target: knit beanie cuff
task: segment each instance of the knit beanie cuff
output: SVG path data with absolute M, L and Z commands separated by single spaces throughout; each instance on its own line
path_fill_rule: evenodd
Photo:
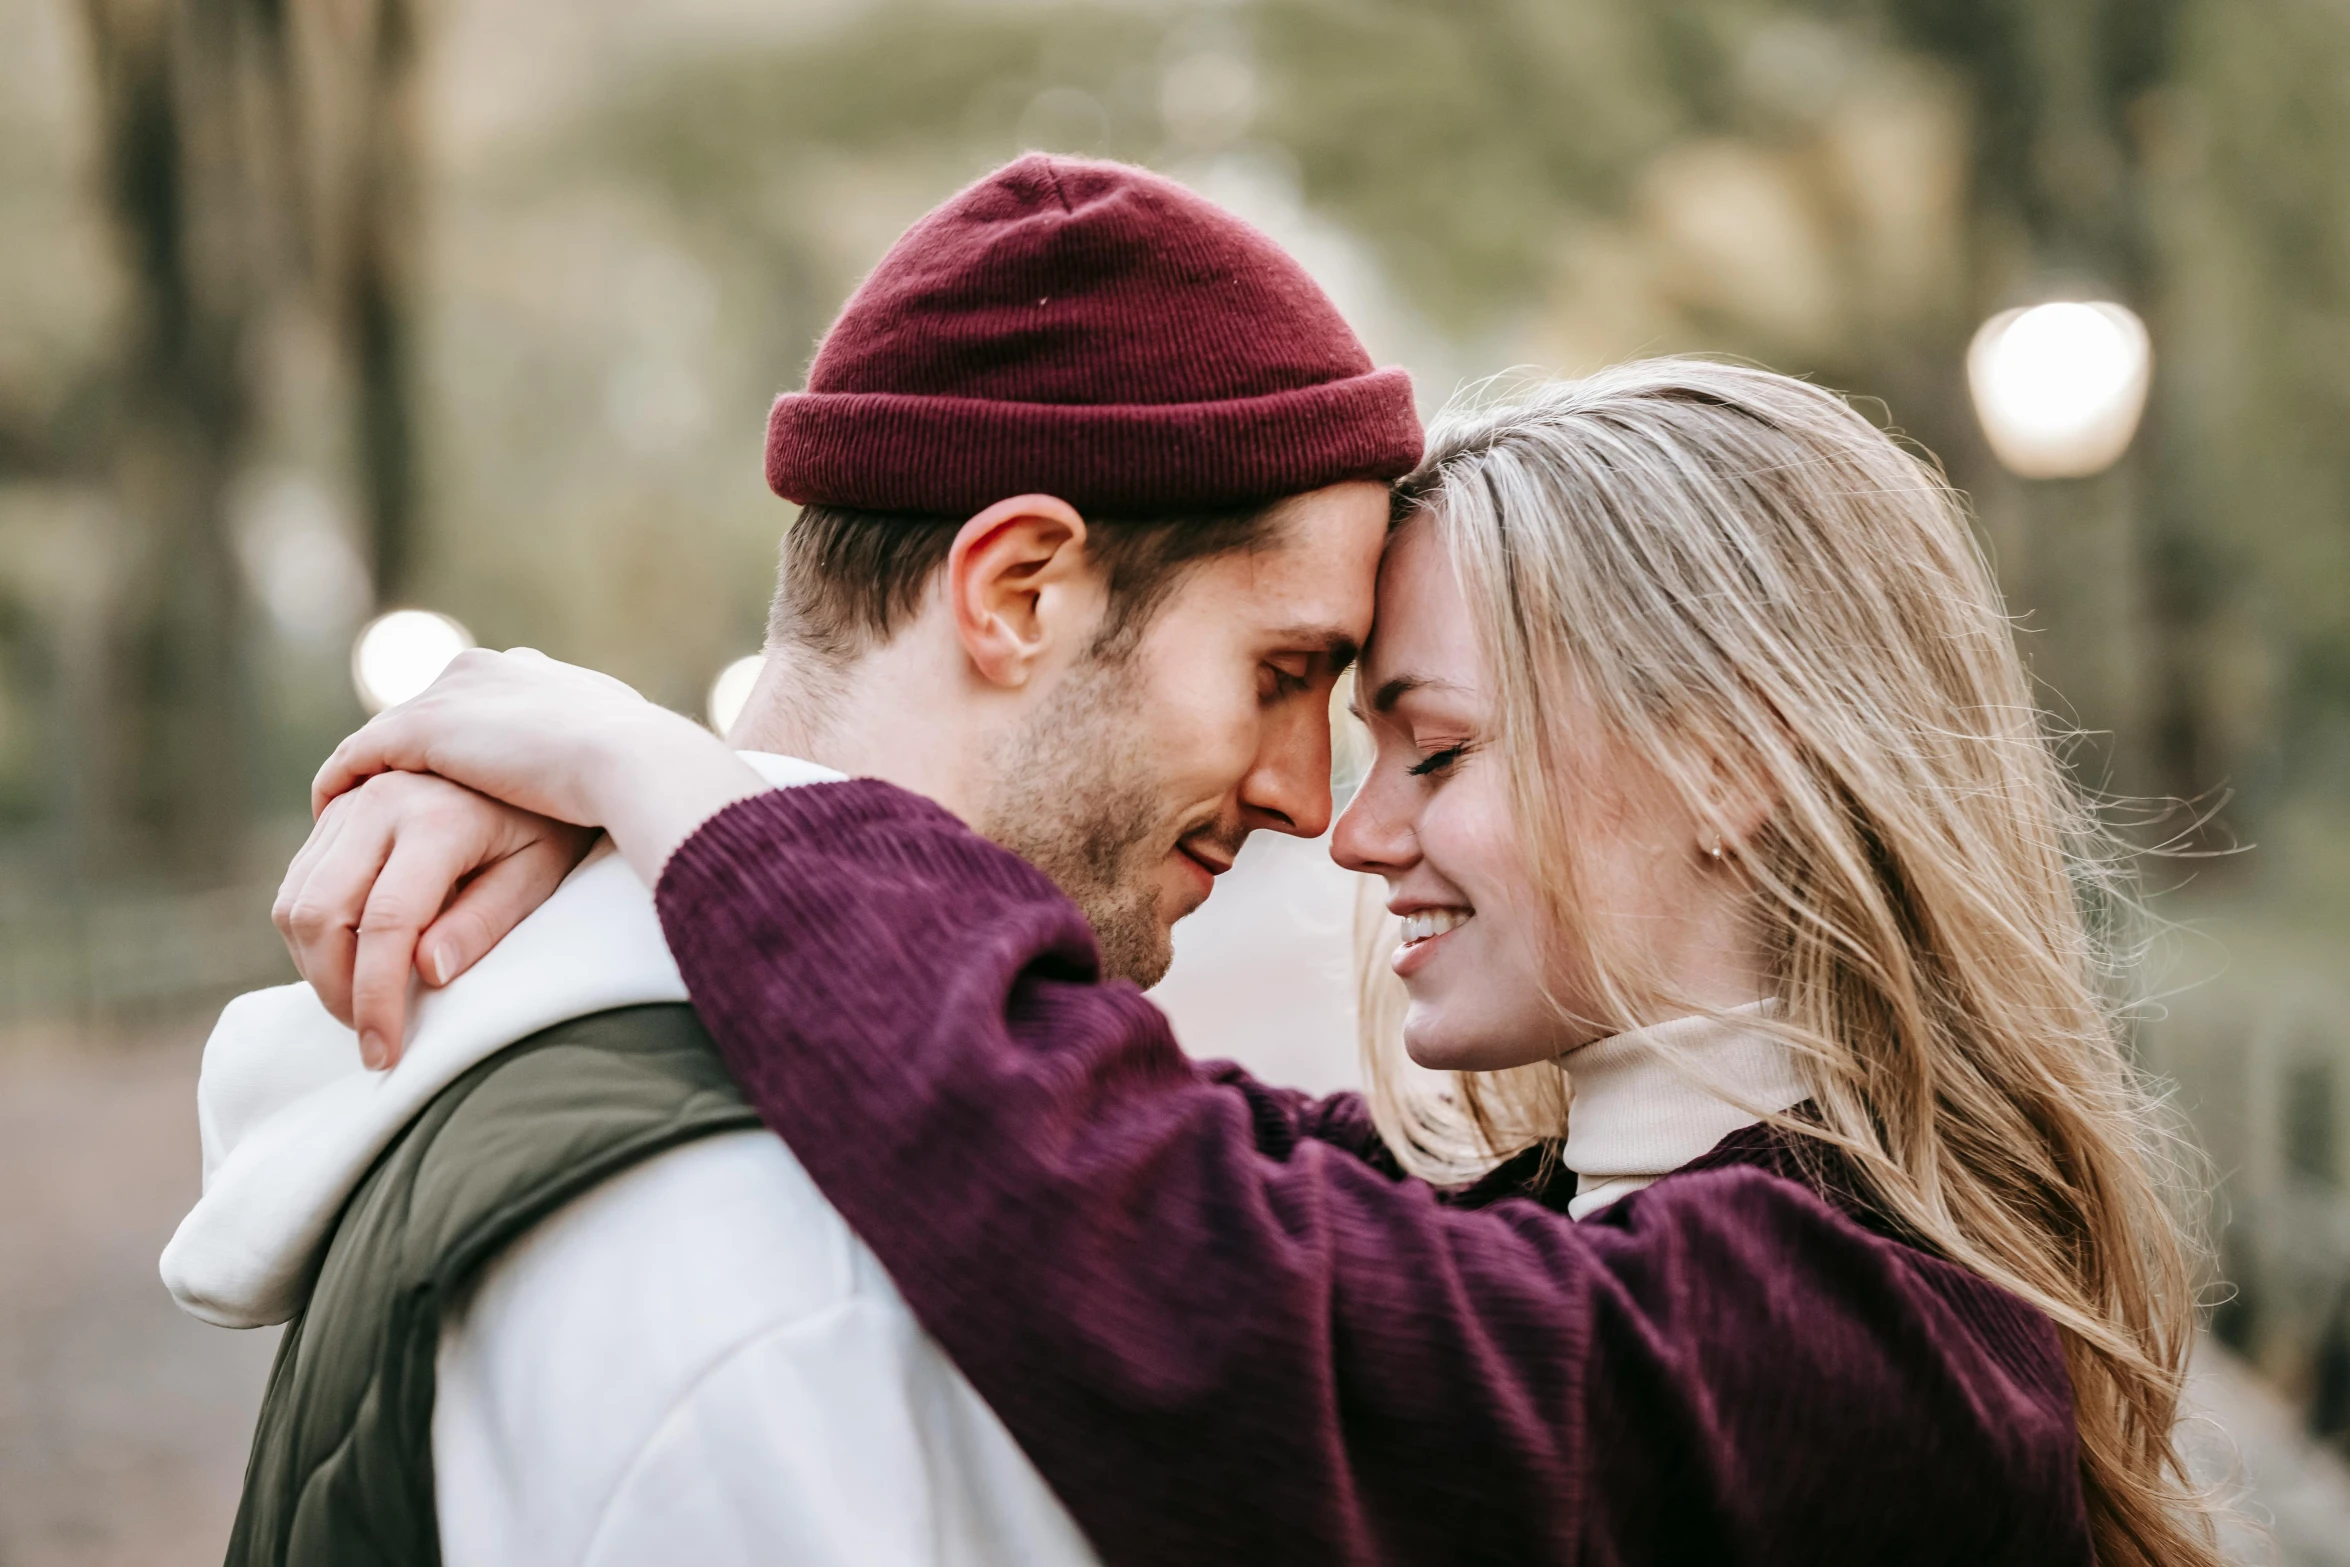
M 1406 371 L 1390 368 L 1257 396 L 1178 404 L 1054 404 L 876 392 L 794 393 L 777 398 L 767 424 L 766 473 L 771 489 L 793 503 L 963 516 L 1018 493 L 1051 493 L 1089 515 L 1119 519 L 1243 507 L 1353 479 L 1390 481 L 1412 470 L 1421 455 L 1422 436 Z

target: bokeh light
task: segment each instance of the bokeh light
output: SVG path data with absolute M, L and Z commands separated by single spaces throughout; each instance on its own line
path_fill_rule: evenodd
M 361 701 L 371 714 L 405 701 L 423 692 L 458 654 L 476 644 L 466 627 L 448 616 L 420 609 L 400 609 L 379 616 L 362 629 L 353 647 L 353 678 Z
M 2041 479 L 2089 477 L 2111 467 L 2129 447 L 2144 409 L 2152 370 L 2149 336 L 2141 320 L 2124 306 L 2109 302 L 2058 302 L 2004 312 L 1983 324 L 1968 354 L 1969 381 L 1979 419 L 1997 458 L 2018 476 Z
M 365 616 L 374 597 L 368 566 L 353 543 L 351 526 L 329 487 L 302 473 L 277 473 L 264 478 L 239 497 L 234 542 L 249 588 L 287 643 L 306 652 L 338 648 Z
M 754 654 L 733 661 L 720 672 L 711 685 L 707 700 L 707 717 L 711 728 L 723 737 L 728 733 L 745 705 L 763 667 L 763 654 Z

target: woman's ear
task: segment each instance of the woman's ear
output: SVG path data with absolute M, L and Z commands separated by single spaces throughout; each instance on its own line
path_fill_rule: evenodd
M 1103 589 L 1085 556 L 1086 524 L 1073 507 L 1054 496 L 1030 493 L 996 503 L 966 521 L 950 549 L 945 578 L 955 629 L 974 670 L 986 681 L 1016 689 L 1079 639 L 1091 641 L 1103 607 Z
M 1714 819 L 1722 825 L 1719 840 L 1723 855 L 1742 851 L 1780 809 L 1781 801 L 1777 788 L 1758 757 L 1735 763 L 1716 751 L 1709 759 L 1709 789 Z

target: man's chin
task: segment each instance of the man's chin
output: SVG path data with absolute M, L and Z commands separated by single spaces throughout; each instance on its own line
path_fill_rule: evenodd
M 1205 900 L 1187 897 L 1178 900 L 1172 897 L 1162 898 L 1147 932 L 1136 928 L 1126 946 L 1129 956 L 1123 977 L 1131 978 L 1146 991 L 1163 979 L 1173 962 L 1173 925 L 1198 909 Z
M 1163 889 L 1132 889 L 1122 898 L 1095 901 L 1079 900 L 1094 931 L 1104 978 L 1130 980 L 1146 990 L 1164 976 L 1172 961 L 1171 921 L 1164 915 L 1165 901 Z
M 1161 926 L 1149 932 L 1129 931 L 1116 938 L 1104 938 L 1101 943 L 1104 978 L 1130 980 L 1140 989 L 1148 990 L 1164 978 L 1172 963 L 1172 943 L 1168 932 Z

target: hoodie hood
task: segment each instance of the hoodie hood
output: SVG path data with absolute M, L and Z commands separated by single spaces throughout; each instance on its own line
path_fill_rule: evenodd
M 606 841 L 479 963 L 442 990 L 417 988 L 401 1061 L 385 1073 L 361 1065 L 355 1033 L 330 1016 L 306 983 L 249 993 L 228 1004 L 206 1044 L 198 1088 L 204 1193 L 161 1255 L 162 1279 L 181 1308 L 215 1325 L 244 1328 L 284 1322 L 301 1309 L 339 1212 L 384 1149 L 450 1082 L 506 1046 L 564 1021 L 619 1007 L 689 999 L 662 934 L 651 893 Z M 796 759 L 746 751 L 744 759 L 778 788 L 840 779 L 846 775 Z

